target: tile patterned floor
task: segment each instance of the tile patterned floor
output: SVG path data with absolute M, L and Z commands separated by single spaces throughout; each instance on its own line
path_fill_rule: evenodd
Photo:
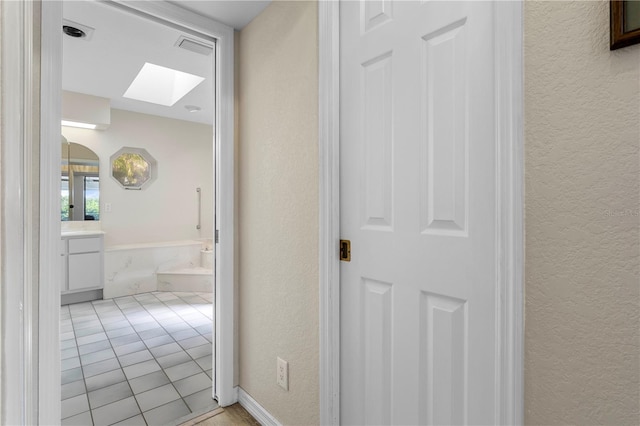
M 62 306 L 61 321 L 62 425 L 162 425 L 196 411 L 218 406 L 211 398 L 212 368 L 212 293 L 155 292 L 130 296 Z

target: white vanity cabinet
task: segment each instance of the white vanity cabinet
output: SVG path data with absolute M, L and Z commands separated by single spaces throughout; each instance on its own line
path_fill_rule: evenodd
M 88 233 L 70 233 L 62 236 L 62 294 L 74 293 L 89 290 L 103 289 L 104 284 L 104 239 L 102 234 Z

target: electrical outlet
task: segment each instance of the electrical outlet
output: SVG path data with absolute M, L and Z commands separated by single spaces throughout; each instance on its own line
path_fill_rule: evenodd
M 288 379 L 288 362 L 284 361 L 279 357 L 277 357 L 277 384 L 283 388 L 283 389 L 288 391 L 289 386 Z
M 105 212 L 111 212 L 112 210 L 112 204 L 110 203 L 105 203 Z

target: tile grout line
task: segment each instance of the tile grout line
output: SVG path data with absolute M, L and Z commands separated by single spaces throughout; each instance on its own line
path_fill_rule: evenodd
M 79 362 L 82 375 L 82 380 L 84 384 L 86 400 L 87 400 L 88 412 L 91 419 L 92 424 L 95 425 L 95 422 L 93 418 L 93 414 L 90 403 L 89 398 L 89 393 L 85 375 L 84 368 L 80 354 L 80 347 L 76 333 L 75 323 L 73 321 L 73 315 L 71 311 L 71 307 L 69 305 L 69 311 L 71 320 L 71 324 L 74 337 L 76 344 L 76 348 L 78 355 L 78 362 Z M 91 303 L 91 307 L 95 313 L 99 320 L 100 320 L 95 309 Z M 102 323 L 100 322 L 100 323 L 102 327 Z
M 138 305 L 145 311 L 149 314 L 158 325 L 167 335 L 171 337 L 174 343 L 178 344 L 182 351 L 188 355 L 191 360 L 195 362 L 195 359 L 180 345 L 180 341 L 175 339 L 171 334 L 156 318 L 153 313 L 149 311 L 145 305 L 145 303 L 141 303 L 134 295 L 129 296 L 124 296 L 133 298 Z M 165 368 L 160 365 L 155 354 L 150 350 L 153 348 L 148 346 L 146 341 L 140 336 L 134 325 L 126 314 L 119 305 L 115 302 L 127 321 L 131 326 L 137 336 L 151 354 L 154 360 L 159 365 L 162 372 L 166 375 Z M 202 335 L 196 330 L 186 321 L 184 319 L 181 314 L 174 309 L 163 300 L 159 299 L 153 292 L 149 293 L 144 294 L 150 294 L 158 301 L 168 309 L 174 315 L 178 317 L 197 333 L 198 337 Z M 152 408 L 148 411 L 158 408 L 175 401 L 179 400 L 180 398 L 191 414 L 192 411 L 189 405 L 184 398 L 180 393 L 175 386 L 174 381 L 167 376 L 169 383 L 179 396 L 177 400 L 170 401 L 157 407 Z M 169 292 L 181 301 L 183 305 L 193 306 L 192 304 L 178 295 L 173 292 Z M 184 379 L 199 374 L 198 372 L 194 374 L 183 378 Z M 158 387 L 150 389 L 145 392 L 162 387 L 158 385 Z M 206 373 L 199 364 L 196 363 L 201 370 Z M 144 417 L 144 412 L 140 406 L 140 410 Z M 206 301 L 208 300 L 203 299 L 207 304 L 211 302 Z M 208 319 L 204 314 L 203 316 Z M 126 381 L 129 381 L 128 377 Z M 136 395 L 134 392 L 134 397 Z M 137 397 L 136 400 L 137 403 Z
M 106 329 L 104 331 L 110 346 L 119 365 L 126 382 L 131 392 L 133 398 L 139 411 L 145 425 L 148 425 L 147 421 L 143 414 L 142 410 L 138 402 L 134 392 L 131 385 L 118 356 L 115 350 L 115 347 L 111 341 L 111 339 L 107 333 Z M 126 316 L 120 307 L 114 299 L 113 305 L 114 304 L 130 325 L 130 323 Z M 138 415 L 137 413 L 136 415 L 120 420 L 116 423 L 130 419 Z M 99 320 L 104 330 L 104 324 L 101 319 L 99 314 L 98 316 Z M 95 311 L 95 305 L 91 301 L 92 306 L 94 306 Z M 135 333 L 135 328 L 132 327 Z M 119 400 L 114 402 L 121 401 Z M 97 315 L 97 310 L 96 313 Z M 127 398 L 122 398 L 125 399 Z M 93 419 L 93 414 L 92 417 Z
M 147 298 L 142 301 L 135 297 L 135 295 L 125 296 L 121 298 L 113 298 L 113 304 L 117 309 L 121 316 L 122 315 L 127 324 L 132 328 L 133 332 L 129 334 L 135 334 L 137 338 L 141 341 L 146 349 L 151 355 L 153 359 L 158 365 L 160 369 L 167 377 L 174 390 L 179 396 L 179 398 L 156 407 L 151 408 L 149 411 L 163 406 L 171 403 L 180 399 L 189 411 L 189 413 L 193 413 L 192 409 L 186 401 L 185 398 L 203 390 L 197 391 L 189 395 L 183 397 L 176 387 L 173 380 L 168 377 L 165 370 L 159 362 L 155 354 L 151 351 L 152 347 L 149 347 L 147 343 L 140 335 L 138 330 L 136 330 L 135 325 L 127 314 L 123 309 L 127 309 L 127 307 L 123 308 L 118 303 L 119 299 L 130 298 L 132 299 L 133 304 L 127 304 L 132 308 L 139 311 L 134 313 L 143 312 L 149 315 L 157 324 L 172 340 L 172 342 L 166 344 L 176 343 L 180 347 L 181 351 L 187 355 L 191 362 L 195 362 L 198 367 L 200 371 L 194 374 L 184 377 L 180 379 L 176 380 L 176 382 L 180 380 L 187 379 L 196 375 L 203 373 L 207 376 L 210 381 L 212 381 L 212 379 L 207 373 L 208 370 L 206 370 L 196 361 L 199 359 L 204 357 L 195 358 L 178 342 L 191 338 L 198 337 L 202 337 L 212 346 L 212 342 L 208 339 L 187 320 L 183 316 L 178 308 L 174 309 L 174 306 L 167 303 L 165 303 L 169 300 L 178 300 L 181 306 L 188 306 L 201 316 L 207 322 L 211 322 L 211 329 L 213 333 L 213 318 L 210 318 L 199 309 L 194 306 L 198 304 L 197 301 L 190 301 L 179 295 L 174 292 L 170 292 L 175 298 L 165 300 L 159 299 L 153 291 L 145 294 L 148 294 L 153 297 Z M 193 330 L 197 335 L 180 340 L 176 340 L 172 333 L 167 330 L 160 322 L 153 313 L 146 307 L 151 304 L 156 304 L 156 301 L 160 303 L 158 304 L 178 318 L 187 325 L 187 329 Z M 141 415 L 146 425 L 147 421 L 141 408 L 136 397 L 137 394 L 134 392 L 131 386 L 130 381 L 126 374 L 124 374 L 124 368 L 117 353 L 113 344 L 105 328 L 105 323 L 103 323 L 103 318 L 101 315 L 96 308 L 95 301 L 88 302 L 91 308 L 91 310 L 95 315 L 101 327 L 101 331 L 96 332 L 98 333 L 101 332 L 105 333 L 106 339 L 109 343 L 109 347 L 110 347 L 123 374 L 138 408 L 140 413 L 126 419 L 120 420 L 121 421 L 125 421 L 134 417 Z M 85 388 L 85 393 L 87 401 L 89 408 L 89 413 L 91 417 L 93 423 L 93 412 L 88 395 L 89 393 L 85 375 L 85 366 L 82 362 L 80 354 L 80 346 L 82 346 L 78 344 L 78 338 L 76 334 L 76 331 L 73 320 L 74 316 L 70 307 L 70 304 L 68 309 L 69 313 L 69 317 L 73 334 L 79 361 L 82 374 L 82 378 Z M 194 295 L 199 299 L 205 304 L 213 306 L 213 302 L 206 299 L 196 292 L 190 292 L 188 299 L 193 300 Z M 162 385 L 145 391 L 145 392 L 150 391 L 166 385 Z M 127 326 L 123 327 L 119 327 L 113 330 L 128 327 Z M 104 387 L 96 390 L 96 391 L 107 387 L 107 386 Z M 98 342 L 92 342 L 87 344 L 97 343 Z M 78 317 L 83 316 L 82 314 L 79 314 Z M 112 402 L 112 403 L 120 401 L 120 400 Z M 85 310 L 89 312 L 89 309 Z M 101 362 L 100 360 L 95 362 Z M 140 362 L 146 362 L 145 360 Z M 137 363 L 130 365 L 136 365 Z M 133 312 L 129 312 L 130 314 Z M 213 313 L 211 316 L 213 317 Z M 90 363 L 89 365 L 94 363 Z
M 171 384 L 173 388 L 180 397 L 180 393 L 177 390 L 173 384 L 173 382 L 168 376 L 164 370 L 164 369 L 157 360 L 155 355 L 151 350 L 152 348 L 148 346 L 144 339 L 140 336 L 134 326 L 129 319 L 124 312 L 123 313 L 127 319 L 136 334 L 140 339 L 143 343 L 146 348 L 146 349 L 152 356 L 154 361 L 157 363 L 161 370 L 169 380 L 169 384 Z M 138 301 L 135 297 L 135 295 L 130 296 L 137 301 L 136 302 L 154 319 L 154 320 L 167 335 L 171 336 L 173 342 L 177 343 L 177 342 L 169 332 L 163 327 L 161 323 L 157 321 L 157 320 L 153 314 L 147 310 L 145 306 Z M 156 300 L 160 301 L 161 303 L 169 308 L 163 301 L 159 299 L 152 292 L 150 293 L 145 293 L 148 294 L 152 294 Z M 141 407 L 140 406 L 141 413 L 146 423 L 146 417 L 145 417 Z M 150 389 L 144 392 L 150 391 L 166 385 L 162 385 L 155 388 Z M 166 404 L 161 405 L 146 411 L 149 411 L 153 409 L 158 408 Z M 191 411 L 189 407 L 186 403 L 187 402 L 183 401 L 189 410 Z M 170 402 L 167 403 L 173 402 L 174 401 L 170 401 Z M 137 399 L 136 397 L 136 401 L 137 403 Z
M 198 337 L 202 335 L 186 321 L 181 317 L 183 316 L 174 310 L 162 300 L 160 300 L 152 291 L 153 296 L 163 304 L 166 306 L 173 312 L 182 320 L 189 325 L 190 329 L 191 328 L 198 333 Z M 170 383 L 177 393 L 182 401 L 188 409 L 190 413 L 194 413 L 189 405 L 186 401 L 185 399 L 175 386 L 173 380 L 172 381 L 169 377 Z M 205 374 L 206 376 L 206 373 L 202 368 L 196 361 L 187 351 L 188 350 L 184 349 L 174 338 L 174 342 L 178 344 L 186 354 L 190 357 L 193 362 L 196 362 L 196 364 Z M 173 292 L 171 292 L 171 294 L 177 297 L 185 303 L 189 305 L 189 307 L 193 305 L 189 302 L 185 300 Z M 156 320 L 160 326 L 169 335 L 173 338 L 173 336 L 166 330 L 162 324 L 161 324 Z M 155 318 L 152 313 L 147 310 L 146 307 L 143 306 L 144 309 L 155 319 Z M 158 362 L 154 354 L 150 350 L 150 348 L 148 348 L 150 352 L 156 361 L 157 362 Z M 183 379 L 194 376 L 195 375 L 200 373 L 195 373 L 194 375 L 185 377 Z M 160 366 L 163 372 L 165 371 L 164 367 L 163 367 L 158 363 Z M 208 343 L 212 344 L 212 341 Z M 144 344 L 144 339 L 143 342 Z M 145 345 L 146 347 L 146 342 Z M 166 371 L 165 374 L 166 376 Z M 213 387 L 213 382 L 212 385 Z M 186 395 L 189 396 L 191 395 Z M 162 404 L 165 405 L 167 404 Z M 160 407 L 155 407 L 158 408 Z

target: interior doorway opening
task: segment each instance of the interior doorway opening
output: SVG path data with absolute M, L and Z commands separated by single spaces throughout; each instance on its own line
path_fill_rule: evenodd
M 3 244 L 12 250 L 2 250 L 3 281 L 15 284 L 4 289 L 2 301 L 3 325 L 3 385 L 12 392 L 3 392 L 3 421 L 10 424 L 58 424 L 60 417 L 60 343 L 59 338 L 60 298 L 60 241 L 61 237 L 60 204 L 60 122 L 61 114 L 62 2 L 10 2 L 3 5 L 1 33 L 12 37 L 2 37 L 2 56 L 12 60 L 2 61 L 3 103 L 3 140 L 14 140 L 3 151 Z M 233 234 L 234 230 L 233 183 L 233 29 L 212 19 L 196 15 L 168 2 L 128 3 L 126 7 L 215 38 L 217 44 L 215 65 L 216 108 L 215 145 L 218 163 L 216 170 L 219 186 L 216 219 L 221 242 L 216 245 L 216 359 L 216 393 L 221 406 L 227 406 L 237 401 L 237 393 L 234 388 L 233 303 Z
M 78 159 L 67 156 L 66 170 L 62 171 L 61 184 L 74 177 L 67 208 L 74 214 L 61 224 L 65 247 L 62 278 L 61 338 L 61 422 L 76 421 L 86 424 L 134 420 L 151 424 L 185 416 L 197 411 L 216 408 L 214 347 L 214 290 L 215 170 L 215 39 L 186 28 L 111 3 L 63 2 L 62 137 L 96 154 L 100 166 L 95 167 L 99 185 L 99 220 L 87 221 L 84 178 L 90 171 Z M 94 241 L 105 245 L 94 251 L 77 251 L 75 247 Z M 150 65 L 169 75 L 144 75 Z M 88 264 L 102 276 L 93 279 Z M 96 116 L 101 117 L 96 128 L 91 128 Z

